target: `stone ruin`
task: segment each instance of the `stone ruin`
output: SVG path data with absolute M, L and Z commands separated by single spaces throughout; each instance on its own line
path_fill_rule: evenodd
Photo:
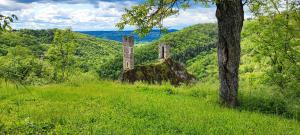
M 129 70 L 134 69 L 134 51 L 133 53 L 134 45 L 134 39 L 131 35 L 130 37 L 124 36 L 123 39 L 123 70 Z
M 188 84 L 195 83 L 196 79 L 193 75 L 189 74 L 183 65 L 171 59 L 170 52 L 170 46 L 167 45 L 163 43 L 159 45 L 159 59 L 162 61 L 157 61 L 154 63 L 149 63 L 145 65 L 140 65 L 134 66 L 134 39 L 132 36 L 128 37 L 124 36 L 126 37 L 123 37 L 123 71 L 119 79 L 123 82 L 128 82 L 133 83 L 137 81 L 142 81 L 147 82 L 151 84 L 156 84 L 154 83 L 162 84 L 163 81 L 169 82 L 173 85 Z
M 170 46 L 167 45 L 163 43 L 159 45 L 159 59 L 165 59 L 163 60 L 170 58 Z
M 134 37 L 132 36 L 126 37 L 128 36 L 124 36 L 123 39 L 123 70 L 129 70 L 134 69 Z M 162 42 L 159 46 L 159 59 L 161 59 L 165 60 L 169 58 L 170 58 L 170 46 L 167 45 L 163 43 Z

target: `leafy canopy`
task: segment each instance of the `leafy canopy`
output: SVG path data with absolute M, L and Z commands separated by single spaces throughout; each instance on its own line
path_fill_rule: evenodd
M 300 85 L 299 86 L 300 67 L 299 63 L 300 57 L 299 47 L 300 41 L 299 39 L 300 18 L 299 19 L 300 3 L 296 0 L 292 0 L 283 2 L 280 0 L 270 0 L 266 1 L 262 0 L 253 0 L 250 4 L 250 10 L 255 14 L 256 19 L 249 22 L 247 32 L 246 30 L 244 36 L 249 39 L 254 45 L 253 50 L 256 56 L 263 60 L 268 58 L 269 62 L 266 65 L 271 67 L 267 71 L 266 76 L 267 81 L 273 85 L 278 86 L 283 94 L 290 94 L 289 89 L 293 91 L 299 89 Z
M 179 14 L 179 9 L 186 9 L 192 6 L 193 5 L 199 4 L 208 5 L 208 3 L 216 4 L 214 3 L 219 2 L 221 1 L 219 0 L 148 0 L 143 3 L 139 5 L 134 6 L 133 5 L 131 9 L 125 9 L 125 13 L 122 17 L 121 21 L 116 25 L 120 30 L 123 30 L 126 25 L 132 25 L 137 27 L 138 28 L 134 31 L 137 33 L 142 37 L 149 33 L 152 29 L 153 28 L 158 28 L 164 32 L 166 32 L 167 28 L 163 26 L 163 20 L 168 17 L 174 15 Z
M 15 22 L 13 21 L 18 20 L 18 17 L 15 15 L 14 14 L 10 16 L 5 16 L 1 14 L 0 15 L 0 32 L 3 31 L 11 30 L 12 29 L 10 25 L 10 23 Z
M 75 41 L 75 37 L 73 32 L 69 29 L 65 30 L 56 30 L 54 36 L 53 43 L 48 50 L 47 55 L 47 57 L 52 65 L 54 65 L 55 69 L 55 80 L 63 81 L 63 80 L 67 79 L 66 76 L 67 78 L 70 72 L 71 72 L 74 65 L 76 61 L 75 54 L 76 49 L 77 45 Z

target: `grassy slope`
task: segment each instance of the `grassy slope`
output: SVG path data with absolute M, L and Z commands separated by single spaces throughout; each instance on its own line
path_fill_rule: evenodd
M 12 86 L 0 85 L 0 133 L 8 132 L 12 134 L 23 133 L 51 133 L 55 132 L 61 134 L 86 134 L 90 133 L 97 134 L 103 133 L 122 134 L 145 134 L 143 133 L 159 134 L 163 133 L 170 134 L 180 133 L 185 134 L 292 134 L 290 135 L 300 134 L 300 125 L 299 121 L 286 119 L 273 115 L 268 115 L 240 110 L 233 110 L 220 107 L 217 103 L 217 86 L 212 84 L 203 84 L 192 87 L 188 87 L 184 86 L 177 88 L 168 85 L 160 86 L 151 86 L 138 83 L 134 85 L 120 84 L 116 82 L 95 81 L 91 78 L 75 78 L 76 82 L 65 84 L 44 86 L 16 89 Z

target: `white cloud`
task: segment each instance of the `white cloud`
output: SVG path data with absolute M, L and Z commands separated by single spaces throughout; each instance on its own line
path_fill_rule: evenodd
M 122 2 L 107 2 L 101 1 L 97 3 L 97 6 L 88 3 L 84 4 L 83 3 L 79 4 L 57 3 L 51 2 L 53 3 L 39 3 L 35 2 L 27 4 L 22 4 L 9 0 L 0 0 L 0 7 L 3 6 L 9 7 L 15 5 L 19 5 L 19 8 L 12 9 L 10 10 L 6 9 L 6 10 L 0 8 L 1 13 L 7 15 L 11 14 L 15 14 L 19 17 L 19 21 L 13 25 L 14 28 L 19 29 L 23 28 L 36 29 L 59 28 L 67 28 L 71 27 L 75 30 L 117 30 L 115 25 L 119 20 L 122 14 L 125 7 L 129 7 L 137 3 L 128 1 Z M 173 16 L 168 18 L 164 21 L 164 25 L 172 29 L 180 29 L 180 28 L 199 23 L 216 22 L 215 15 L 215 8 L 206 8 L 201 7 L 197 8 L 194 8 L 181 11 L 178 16 Z M 126 29 L 131 29 L 134 27 L 126 27 Z
M 164 25 L 168 27 L 177 29 L 180 28 L 196 24 L 201 23 L 213 23 L 217 21 L 215 15 L 215 8 L 208 8 L 200 7 L 198 8 L 194 8 L 185 10 L 181 10 L 179 13 L 179 15 L 175 15 L 170 17 L 165 20 L 164 21 Z
M 12 0 L 0 0 L 0 11 L 7 10 L 12 11 L 21 9 L 26 8 L 27 8 L 27 5 L 22 3 L 18 3 Z

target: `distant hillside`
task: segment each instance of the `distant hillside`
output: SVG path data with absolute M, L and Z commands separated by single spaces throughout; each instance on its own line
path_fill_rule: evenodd
M 151 42 L 158 39 L 165 34 L 162 33 L 158 30 L 153 30 L 153 31 L 149 33 L 146 37 L 143 38 L 139 38 L 137 34 L 134 33 L 134 31 L 77 31 L 80 33 L 87 34 L 96 37 L 111 40 L 122 42 L 122 37 L 124 36 L 133 35 L 136 43 Z M 178 30 L 171 29 L 173 30 L 169 30 L 168 33 L 174 32 Z
M 76 55 L 79 59 L 78 60 L 80 61 L 78 67 L 85 71 L 94 70 L 109 59 L 111 59 L 121 54 L 122 50 L 120 42 L 110 40 L 102 39 L 86 35 L 75 32 L 75 39 L 78 46 L 76 49 Z M 39 57 L 44 56 L 52 42 L 54 37 L 54 33 L 56 29 L 42 30 L 36 30 L 25 29 L 17 31 L 4 33 L 0 34 L 0 56 L 6 56 L 10 48 L 13 48 L 17 46 L 28 48 L 35 57 Z
M 85 69 L 86 71 L 98 69 L 99 66 L 111 59 L 116 57 L 117 56 L 121 55 L 122 51 L 122 47 L 121 43 L 116 41 L 108 40 L 92 37 L 93 36 L 83 35 L 79 33 L 76 34 L 77 38 L 76 41 L 78 42 L 79 46 L 77 49 L 78 55 L 80 55 L 81 60 L 82 64 L 81 63 L 81 68 Z
M 147 44 L 135 47 L 135 63 L 136 65 L 148 63 L 158 58 L 158 50 L 157 46 L 162 42 L 166 43 L 171 46 L 172 58 L 177 61 L 187 64 L 188 60 L 192 59 L 201 53 L 210 50 L 215 47 L 217 32 L 215 24 L 200 24 L 185 28 L 182 30 L 170 33 L 163 36 L 160 39 Z M 77 63 L 77 68 L 81 69 L 84 72 L 92 71 L 96 70 L 102 78 L 106 78 L 117 79 L 122 71 L 122 46 L 120 42 L 98 38 L 84 34 L 75 32 L 75 38 L 78 45 L 76 49 Z M 19 46 L 27 48 L 37 59 L 44 56 L 52 42 L 54 37 L 54 33 L 56 29 L 44 30 L 34 30 L 25 29 L 7 33 L 0 34 L 0 56 L 6 56 L 10 49 Z
M 201 52 L 205 52 L 215 48 L 215 44 L 217 35 L 217 29 L 216 24 L 200 24 L 188 27 L 182 30 L 171 33 L 165 35 L 160 39 L 148 44 L 140 46 L 136 46 L 134 51 L 135 55 L 135 65 L 147 63 L 157 59 L 158 57 L 158 47 L 159 43 L 165 43 L 171 46 L 171 51 L 172 55 L 171 57 L 175 60 L 184 63 L 200 54 Z M 122 71 L 122 55 L 118 55 L 118 56 L 110 60 L 105 64 L 100 67 L 98 71 L 99 75 L 103 78 L 108 78 L 117 79 Z

